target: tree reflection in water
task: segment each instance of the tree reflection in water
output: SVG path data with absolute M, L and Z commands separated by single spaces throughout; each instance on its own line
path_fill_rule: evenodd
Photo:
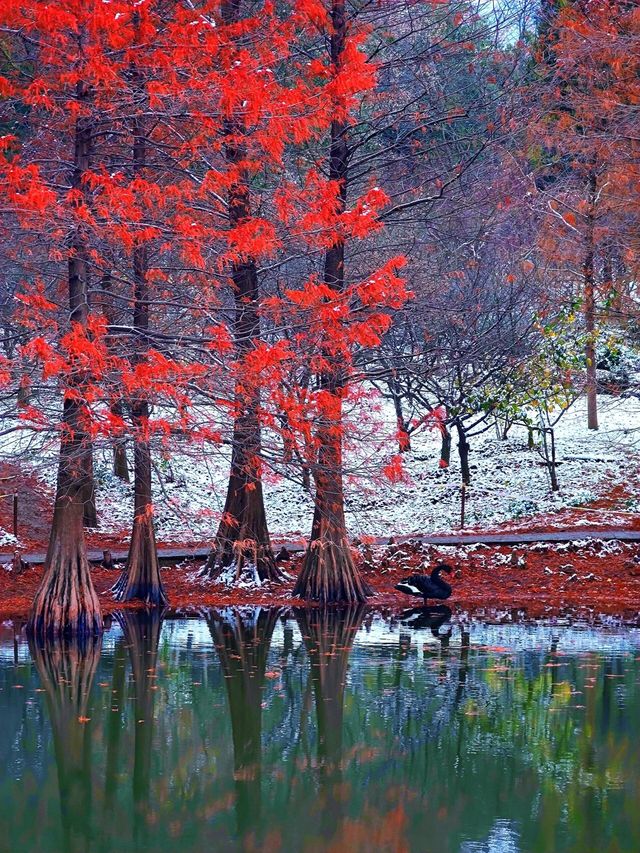
M 259 608 L 213 611 L 208 612 L 206 620 L 222 666 L 228 698 L 234 749 L 234 770 L 237 830 L 240 837 L 249 840 L 250 835 L 260 836 L 262 799 L 261 784 L 262 749 L 262 709 L 267 663 L 272 636 L 280 613 L 278 608 Z
M 126 651 L 124 637 L 119 637 L 114 645 L 110 703 L 110 712 L 106 721 L 106 757 L 104 797 L 103 808 L 104 817 L 108 819 L 113 812 L 118 785 L 121 739 L 122 741 L 125 690 L 126 660 Z
M 29 649 L 45 693 L 52 732 L 58 779 L 64 850 L 70 853 L 89 853 L 94 843 L 91 830 L 92 818 L 91 739 L 88 723 L 91 716 L 91 691 L 100 656 L 100 640 L 91 637 L 80 641 L 67 640 L 45 645 L 34 639 L 29 639 Z
M 150 608 L 142 610 L 127 609 L 117 613 L 116 618 L 122 630 L 125 645 L 128 649 L 133 680 L 135 725 L 133 783 L 133 831 L 136 844 L 144 844 L 149 823 L 152 818 L 150 811 L 151 761 L 154 725 L 154 711 L 159 641 L 164 613 L 164 608 Z
M 349 658 L 356 634 L 362 623 L 365 611 L 364 605 L 353 607 L 339 607 L 312 609 L 295 608 L 295 616 L 309 656 L 311 678 L 315 700 L 318 737 L 317 747 L 321 804 L 321 835 L 327 840 L 336 834 L 343 816 L 344 789 L 342 772 L 344 697 Z
M 246 608 L 213 613 L 208 620 L 165 620 L 160 650 L 161 616 L 126 611 L 115 631 L 106 634 L 100 662 L 96 645 L 30 646 L 34 667 L 26 666 L 26 648 L 10 634 L 0 649 L 0 753 L 4 760 L 0 789 L 0 836 L 7 850 L 54 853 L 146 853 L 163 849 L 240 851 L 253 849 L 382 851 L 421 850 L 427 838 L 440 853 L 495 850 L 636 853 L 640 848 L 640 827 L 637 717 L 640 712 L 640 634 L 595 628 L 589 634 L 560 626 L 481 625 L 458 618 L 448 648 L 441 641 L 450 625 L 415 624 L 426 612 L 407 614 L 400 644 L 398 625 L 375 616 L 354 645 L 363 612 L 342 609 L 290 611 L 291 621 L 271 639 L 282 612 Z

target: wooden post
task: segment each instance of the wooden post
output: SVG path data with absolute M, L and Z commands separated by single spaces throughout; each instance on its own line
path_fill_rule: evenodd
M 461 487 L 461 529 L 464 529 L 465 523 L 465 514 L 466 492 L 466 485 L 464 482 Z
M 551 469 L 551 479 L 552 491 L 559 491 L 559 485 L 557 475 L 555 441 L 554 430 L 553 428 L 549 428 L 551 443 L 551 457 L 550 461 Z
M 25 571 L 30 565 L 23 560 L 19 551 L 15 551 L 13 556 L 12 563 L 12 572 L 18 575 Z
M 14 493 L 13 496 L 13 534 L 16 538 L 18 535 L 18 495 Z

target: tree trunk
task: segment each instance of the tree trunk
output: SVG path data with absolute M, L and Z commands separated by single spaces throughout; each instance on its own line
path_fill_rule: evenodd
M 251 462 L 246 456 L 250 445 L 259 440 L 259 425 L 252 416 L 235 419 L 231 470 L 224 510 L 214 545 L 209 555 L 203 575 L 216 579 L 225 569 L 233 568 L 234 579 L 239 579 L 245 567 L 255 569 L 259 581 L 278 581 L 282 577 L 276 563 L 269 536 L 264 505 L 261 477 L 252 473 L 260 463 L 255 456 Z M 247 427 L 254 437 L 247 438 Z
M 371 591 L 354 562 L 352 552 L 347 538 L 344 511 L 344 499 L 342 478 L 341 441 L 340 420 L 338 415 L 334 424 L 324 424 L 318 433 L 319 448 L 316 479 L 316 495 L 311 539 L 293 595 L 327 604 L 336 602 L 351 603 L 364 602 Z
M 405 420 L 402 405 L 402 400 L 399 383 L 395 377 L 390 380 L 389 385 L 393 401 L 396 416 L 398 443 L 399 452 L 403 453 L 411 450 L 411 445 L 410 436 L 408 430 L 408 425 Z
M 344 508 L 342 453 L 342 404 L 346 382 L 343 366 L 327 351 L 324 358 L 329 367 L 319 376 L 319 385 L 324 394 L 323 406 L 317 435 L 318 447 L 315 506 L 311 538 L 293 595 L 325 603 L 334 602 L 356 603 L 365 601 L 371 590 L 362 578 L 354 562 L 347 537 Z M 337 120 L 332 123 L 329 171 L 329 179 L 338 185 L 337 214 L 346 211 L 348 172 L 347 122 Z M 324 283 L 339 294 L 344 289 L 345 273 L 344 267 L 345 253 L 344 237 L 337 237 L 335 243 L 325 251 Z M 336 74 L 340 69 L 347 36 L 345 0 L 332 0 L 331 64 Z
M 602 282 L 601 289 L 605 303 L 608 307 L 607 313 L 609 318 L 615 321 L 620 322 L 622 311 L 621 298 L 621 294 L 618 288 L 614 287 L 613 276 L 613 267 L 612 248 L 610 240 L 605 240 L 602 250 Z
M 90 469 L 91 442 L 87 427 L 83 390 L 87 377 L 76 366 L 67 379 L 69 394 L 64 400 L 59 464 L 53 521 L 43 577 L 35 598 L 28 625 L 29 632 L 39 637 L 62 637 L 102 633 L 102 620 L 99 602 L 92 583 L 86 551 L 83 527 Z M 86 242 L 81 226 L 75 226 L 68 265 L 68 285 L 70 322 L 86 329 L 88 316 Z M 84 189 L 83 178 L 89 167 L 91 140 L 91 121 L 83 116 L 76 119 L 75 140 L 75 168 L 71 185 L 81 193 Z M 78 82 L 78 100 L 87 100 L 87 88 Z
M 31 387 L 28 381 L 23 376 L 19 381 L 19 385 L 17 391 L 17 405 L 18 409 L 29 405 L 31 398 Z
M 595 347 L 595 298 L 594 275 L 594 257 L 595 253 L 594 238 L 594 209 L 597 186 L 596 174 L 592 172 L 589 178 L 589 211 L 587 215 L 586 254 L 583 268 L 584 286 L 584 308 L 586 339 L 585 351 L 588 429 L 598 430 L 597 395 L 597 377 L 596 373 L 597 365 Z
M 134 449 L 134 518 L 131 539 L 126 567 L 113 590 L 116 599 L 120 601 L 140 600 L 149 605 L 166 605 L 167 600 L 162 583 L 156 545 L 153 512 L 151 477 L 151 455 L 148 441 L 141 432 L 136 435 Z M 148 404 L 144 401 L 138 401 L 132 408 L 132 416 L 141 431 L 145 430 L 148 417 Z
M 82 477 L 76 468 L 83 458 L 76 455 L 73 445 L 78 439 L 63 439 L 53 521 L 43 577 L 35 597 L 28 625 L 28 631 L 40 638 L 69 637 L 75 635 L 101 634 L 102 629 L 102 619 L 99 601 L 92 583 L 84 538 Z M 78 407 L 75 401 L 66 401 L 64 424 L 69 426 L 76 418 L 68 413 L 68 409 Z
M 126 438 L 121 435 L 114 437 L 112 446 L 113 452 L 113 471 L 116 477 L 126 483 L 130 483 L 130 476 L 126 448 Z M 123 406 L 121 401 L 118 401 L 111 406 L 111 413 L 119 418 L 123 418 Z
M 448 468 L 450 464 L 452 437 L 450 432 L 447 427 L 443 423 L 441 440 L 440 463 L 440 468 Z
M 167 603 L 161 579 L 155 535 L 153 511 L 151 454 L 148 434 L 149 404 L 140 391 L 132 403 L 131 412 L 134 429 L 134 514 L 132 534 L 126 568 L 113 590 L 117 600 L 124 601 L 139 599 L 150 605 L 163 605 Z M 148 276 L 148 248 L 145 242 L 138 242 L 133 252 L 134 294 L 133 325 L 135 332 L 134 364 L 143 362 L 147 354 L 150 319 Z M 133 175 L 140 175 L 144 170 L 146 162 L 146 141 L 144 128 L 137 119 L 134 123 Z
M 286 412 L 281 411 L 279 417 L 281 424 L 281 435 L 283 443 L 283 461 L 287 464 L 291 464 L 295 459 L 300 469 L 302 477 L 302 487 L 305 492 L 310 492 L 311 486 L 311 478 L 309 466 L 302 454 L 293 435 L 292 435 L 288 416 Z
M 261 462 L 260 393 L 259 379 L 251 374 L 250 357 L 260 341 L 259 288 L 255 260 L 249 257 L 246 261 L 233 263 L 231 271 L 234 295 L 234 347 L 237 372 L 235 394 L 236 414 L 234 422 L 231 465 L 226 501 L 214 544 L 201 574 L 214 580 L 232 566 L 235 579 L 239 578 L 245 566 L 255 570 L 260 581 L 279 581 L 282 576 L 276 565 L 267 525 L 262 486 Z M 232 119 L 226 122 L 225 160 L 229 167 L 238 171 L 239 178 L 228 190 L 229 225 L 233 229 L 251 220 L 252 210 L 248 173 L 240 167 L 246 155 L 242 141 L 243 126 L 238 120 Z M 240 1 L 227 0 L 221 4 L 222 21 L 230 26 L 240 21 Z
M 555 440 L 554 430 L 550 429 L 551 448 L 550 463 L 550 470 L 552 491 L 556 492 L 559 491 L 559 485 L 557 475 Z
M 470 446 L 467 440 L 463 427 L 460 422 L 456 422 L 456 426 L 458 433 L 458 447 L 461 469 L 462 482 L 466 486 L 470 485 L 471 479 L 469 463 L 469 454 Z
M 83 453 L 84 476 L 83 501 L 83 526 L 86 528 L 95 528 L 98 526 L 96 502 L 96 497 L 95 482 L 93 468 L 93 449 L 92 444 L 89 440 L 88 446 Z
M 126 441 L 120 437 L 113 440 L 113 472 L 115 476 L 127 484 L 130 483 L 130 476 L 126 451 Z
M 549 473 L 551 488 L 553 492 L 559 491 L 559 484 L 557 476 L 556 451 L 555 448 L 555 437 L 553 428 L 544 426 L 541 430 L 542 436 L 542 443 L 546 465 Z
M 112 296 L 112 273 L 108 271 L 102 276 L 100 302 L 101 308 L 109 328 L 118 325 L 122 312 L 116 309 Z M 128 484 L 130 479 L 126 450 L 126 439 L 124 435 L 118 434 L 112 438 L 113 462 L 114 475 Z M 124 415 L 124 404 L 122 398 L 117 398 L 110 406 L 111 415 L 118 419 L 122 419 Z M 113 384 L 117 385 L 119 378 L 116 374 L 113 378 Z M 111 345 L 109 350 L 117 355 L 115 346 Z

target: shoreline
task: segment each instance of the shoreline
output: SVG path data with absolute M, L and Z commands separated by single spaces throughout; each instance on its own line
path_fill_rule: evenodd
M 496 611 L 511 613 L 511 618 L 538 618 L 561 616 L 571 613 L 576 618 L 589 618 L 598 614 L 640 621 L 640 561 L 637 544 L 630 542 L 583 538 L 557 543 L 536 543 L 519 546 L 495 545 L 437 546 L 412 542 L 376 547 L 361 545 L 356 553 L 359 567 L 374 593 L 364 606 L 396 613 L 423 605 L 422 599 L 397 592 L 394 585 L 413 572 L 427 573 L 439 562 L 449 563 L 454 569 L 450 581 L 454 593 L 445 603 L 455 612 L 473 613 Z M 283 567 L 290 577 L 280 584 L 229 588 L 196 577 L 200 562 L 162 568 L 162 579 L 169 601 L 169 610 L 186 614 L 210 607 L 246 606 L 317 607 L 314 603 L 292 598 L 291 594 L 302 557 L 295 556 Z M 32 566 L 18 575 L 5 571 L 0 574 L 0 619 L 26 619 L 42 574 L 42 566 Z M 120 575 L 118 571 L 92 567 L 92 576 L 105 617 L 122 609 L 146 607 L 142 602 L 121 603 L 113 600 L 110 589 Z

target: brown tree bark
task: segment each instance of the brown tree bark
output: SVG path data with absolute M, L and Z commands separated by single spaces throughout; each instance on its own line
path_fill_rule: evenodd
M 137 434 L 134 447 L 134 518 L 131 539 L 126 567 L 113 589 L 115 598 L 120 601 L 140 600 L 149 605 L 167 605 L 167 599 L 162 583 L 155 536 L 151 482 L 151 455 L 148 441 Z M 148 416 L 148 404 L 142 400 L 132 407 L 132 417 L 141 425 Z
M 444 423 L 442 427 L 440 457 L 441 467 L 448 468 L 450 464 L 452 437 L 449 430 Z
M 471 477 L 469 461 L 469 455 L 470 447 L 464 428 L 458 420 L 456 426 L 458 433 L 458 447 L 461 469 L 461 476 L 463 484 L 466 486 L 470 485 L 471 481 Z
M 213 579 L 231 566 L 235 567 L 235 579 L 239 578 L 245 566 L 254 566 L 260 581 L 279 581 L 282 576 L 276 565 L 269 535 L 264 504 L 261 470 L 260 386 L 247 367 L 247 360 L 260 340 L 259 287 L 255 261 L 251 258 L 233 264 L 231 272 L 235 306 L 234 332 L 235 359 L 240 374 L 236 381 L 235 396 L 236 412 L 233 431 L 231 467 L 225 505 L 215 541 L 202 574 Z M 239 167 L 247 154 L 241 141 L 243 129 L 240 123 L 230 119 L 226 124 L 225 160 L 230 167 L 239 169 L 239 178 L 230 188 L 228 194 L 229 225 L 234 228 L 250 220 L 252 209 L 248 174 Z M 228 26 L 240 21 L 241 0 L 225 0 L 221 5 L 222 20 Z
M 213 547 L 207 560 L 203 574 L 214 579 L 230 566 L 234 567 L 235 579 L 239 578 L 246 565 L 254 567 L 260 580 L 278 581 L 282 576 L 276 565 L 267 525 L 262 486 L 259 457 L 261 442 L 256 402 L 240 401 L 235 397 L 244 410 L 234 421 L 231 468 L 223 514 Z M 244 391 L 237 392 L 242 395 Z
M 583 268 L 584 292 L 584 309 L 586 340 L 585 350 L 587 407 L 588 428 L 598 430 L 596 357 L 595 344 L 595 332 L 596 328 L 595 315 L 594 259 L 595 255 L 594 232 L 595 207 L 597 187 L 597 179 L 594 171 L 589 174 L 589 209 L 587 215 L 587 224 L 585 258 Z
M 342 404 L 345 387 L 344 368 L 328 353 L 324 356 L 330 367 L 319 377 L 320 387 L 330 401 L 321 417 L 317 434 L 318 448 L 315 506 L 311 538 L 293 595 L 325 603 L 338 602 L 352 603 L 363 602 L 371 592 L 354 563 L 347 536 L 344 509 L 342 450 Z M 337 120 L 331 124 L 329 179 L 339 185 L 338 214 L 346 210 L 348 174 L 348 124 Z M 337 74 L 341 65 L 347 37 L 347 25 L 345 0 L 332 0 L 331 63 Z M 345 241 L 340 236 L 325 254 L 324 283 L 339 293 L 345 288 Z
M 83 454 L 84 475 L 83 482 L 83 526 L 86 528 L 97 528 L 98 524 L 95 482 L 93 464 L 93 449 L 92 442 L 88 441 L 88 446 L 84 449 Z
M 126 568 L 113 589 L 116 599 L 120 601 L 141 600 L 150 605 L 163 605 L 168 602 L 162 584 L 156 544 L 153 509 L 151 453 L 148 435 L 149 402 L 139 391 L 137 398 L 132 401 L 131 412 L 134 430 L 134 515 L 132 532 Z M 133 326 L 135 336 L 133 358 L 134 364 L 144 361 L 148 348 L 148 335 L 150 323 L 150 311 L 148 277 L 148 248 L 146 243 L 137 243 L 133 252 L 134 293 Z M 134 123 L 133 168 L 134 177 L 142 173 L 146 165 L 146 147 L 145 128 L 137 118 Z
M 102 629 L 101 611 L 90 575 L 83 529 L 87 496 L 92 487 L 88 480 L 90 475 L 91 445 L 83 396 L 83 387 L 88 378 L 77 368 L 67 380 L 69 392 L 64 402 L 58 475 L 53 520 L 43 577 L 36 594 L 27 629 L 41 638 L 101 633 Z M 68 293 L 71 324 L 77 323 L 86 328 L 88 315 L 88 277 L 85 236 L 81 226 L 76 226 L 73 234 L 68 265 Z M 72 186 L 80 192 L 84 192 L 84 177 L 90 165 L 91 139 L 91 121 L 81 114 L 76 120 L 74 162 Z M 85 107 L 88 100 L 88 89 L 83 83 L 77 83 L 78 101 Z
M 112 439 L 113 455 L 113 474 L 125 483 L 130 483 L 130 476 L 126 448 L 126 439 L 122 436 L 117 436 Z M 123 404 L 119 401 L 110 406 L 112 414 L 120 418 L 123 418 Z
M 398 431 L 398 448 L 400 453 L 404 453 L 411 450 L 411 442 L 410 435 L 408 431 L 408 424 L 405 420 L 403 411 L 400 384 L 395 376 L 389 380 L 389 386 L 394 406 Z

